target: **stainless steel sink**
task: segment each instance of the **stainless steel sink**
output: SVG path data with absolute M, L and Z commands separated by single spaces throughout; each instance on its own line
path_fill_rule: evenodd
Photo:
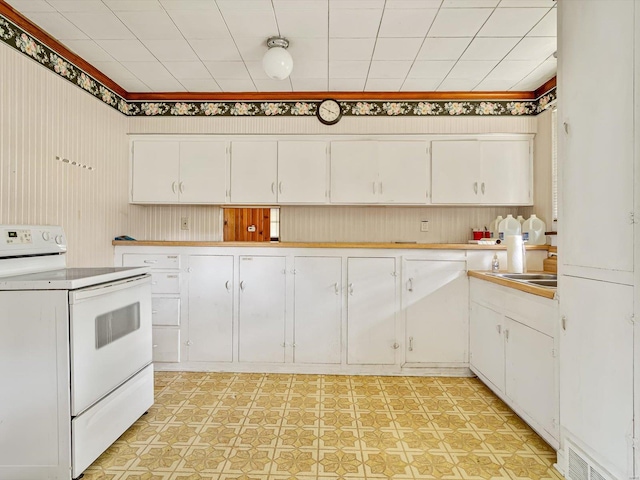
M 526 281 L 533 280 L 557 280 L 557 275 L 552 273 L 494 273 L 490 274 L 500 277 L 516 280 Z
M 526 280 L 522 282 L 538 286 L 550 288 L 557 288 L 557 280 Z

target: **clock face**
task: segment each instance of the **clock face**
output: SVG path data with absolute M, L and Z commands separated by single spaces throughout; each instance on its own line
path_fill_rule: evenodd
M 332 125 L 336 123 L 341 119 L 342 113 L 340 105 L 336 100 L 328 99 L 324 100 L 318 105 L 317 114 L 318 119 L 323 123 L 327 125 Z

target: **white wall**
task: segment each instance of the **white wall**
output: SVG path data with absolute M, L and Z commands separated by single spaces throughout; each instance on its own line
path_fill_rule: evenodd
M 62 224 L 69 240 L 68 263 L 73 266 L 111 265 L 113 254 L 111 242 L 114 236 L 125 233 L 127 225 L 127 186 L 128 170 L 126 117 L 6 45 L 0 44 L 0 224 Z M 91 171 L 55 161 L 56 155 L 92 166 L 96 169 Z

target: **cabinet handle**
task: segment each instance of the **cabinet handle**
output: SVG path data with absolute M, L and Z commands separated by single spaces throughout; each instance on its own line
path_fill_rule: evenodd
M 496 329 L 499 334 L 503 333 L 502 332 L 502 326 L 500 325 L 496 325 Z
M 153 348 L 157 348 L 158 346 L 158 344 L 153 344 Z
M 569 128 L 569 126 L 567 122 L 563 122 L 563 125 L 565 133 L 568 134 Z
M 272 194 L 275 194 L 275 182 L 272 182 L 271 187 Z
M 474 182 L 474 193 L 477 194 L 478 192 L 478 182 Z
M 484 194 L 485 192 L 485 182 L 482 182 L 481 185 L 481 193 Z
M 158 311 L 156 310 L 152 310 L 152 314 L 154 314 L 154 315 L 158 313 Z
M 278 185 L 278 189 L 280 194 L 284 193 L 283 192 L 282 185 L 282 181 L 280 181 Z
M 339 295 L 339 285 L 337 281 L 334 285 L 335 295 Z
M 349 283 L 348 286 L 349 291 L 349 295 L 353 296 L 354 290 L 354 288 L 353 283 Z
M 383 184 L 384 183 L 380 182 L 379 191 L 380 194 L 384 193 L 383 192 Z
M 182 180 L 178 185 L 180 193 L 184 193 L 184 186 Z
M 376 192 L 376 182 L 374 182 L 376 181 L 372 182 L 373 188 L 373 193 L 375 196 Z
M 243 292 L 245 288 L 244 284 L 244 281 L 241 281 L 240 284 L 240 288 Z
M 186 345 L 188 346 L 192 346 L 193 344 L 193 342 L 189 340 L 187 342 L 186 340 Z
M 149 264 L 153 264 L 157 263 L 157 260 L 144 260 L 144 263 Z
M 282 342 L 284 343 L 279 344 L 281 345 L 281 347 L 285 348 L 286 347 L 286 343 Z
M 409 278 L 407 284 L 407 289 L 409 292 L 413 292 L 413 279 L 411 278 Z
M 295 348 L 297 346 L 295 345 L 297 344 L 293 343 L 292 342 L 291 347 Z
M 225 287 L 227 291 L 230 291 L 230 281 L 226 281 L 225 283 Z
M 413 351 L 413 337 L 409 337 L 409 345 L 408 349 L 409 351 Z
M 509 329 L 505 329 L 504 333 L 506 341 L 507 340 L 509 339 Z
M 394 349 L 398 349 L 400 345 L 396 342 L 392 345 L 393 350 Z
M 171 186 L 173 193 L 177 193 L 176 188 L 176 182 L 174 182 L 176 181 L 172 182 L 172 188 Z
M 566 331 L 567 322 L 567 318 L 566 316 L 562 316 L 561 319 L 561 324 L 563 331 Z

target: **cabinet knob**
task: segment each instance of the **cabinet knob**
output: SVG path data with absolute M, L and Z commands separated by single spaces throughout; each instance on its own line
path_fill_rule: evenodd
M 186 345 L 188 346 L 192 346 L 193 344 L 193 342 L 189 340 L 187 342 L 186 340 Z
M 564 332 L 565 330 L 566 332 L 567 321 L 567 317 L 563 315 L 561 318 L 561 326 Z
M 509 339 L 509 329 L 505 329 L 504 333 L 506 341 L 507 340 Z
M 244 284 L 244 281 L 241 281 L 240 284 L 240 288 L 243 292 L 245 288 Z
M 393 344 L 392 347 L 394 349 L 398 349 L 400 345 L 397 342 Z
M 230 281 L 227 280 L 225 283 L 225 287 L 227 291 L 230 291 Z
M 481 193 L 484 194 L 485 192 L 485 182 L 482 182 L 481 185 Z
M 502 332 L 502 326 L 498 324 L 497 326 L 496 324 L 496 329 L 499 334 L 503 333 Z
M 284 341 L 282 344 L 281 342 L 281 347 L 285 348 L 286 347 L 286 343 Z
M 407 282 L 407 289 L 409 292 L 413 292 L 413 278 L 409 278 Z
M 478 182 L 474 182 L 474 187 L 473 185 L 474 193 L 477 194 L 478 192 Z
M 337 281 L 334 285 L 334 289 L 335 295 L 339 295 L 340 291 L 338 282 Z
M 354 290 L 354 288 L 353 283 L 349 283 L 348 286 L 349 295 L 353 296 Z

